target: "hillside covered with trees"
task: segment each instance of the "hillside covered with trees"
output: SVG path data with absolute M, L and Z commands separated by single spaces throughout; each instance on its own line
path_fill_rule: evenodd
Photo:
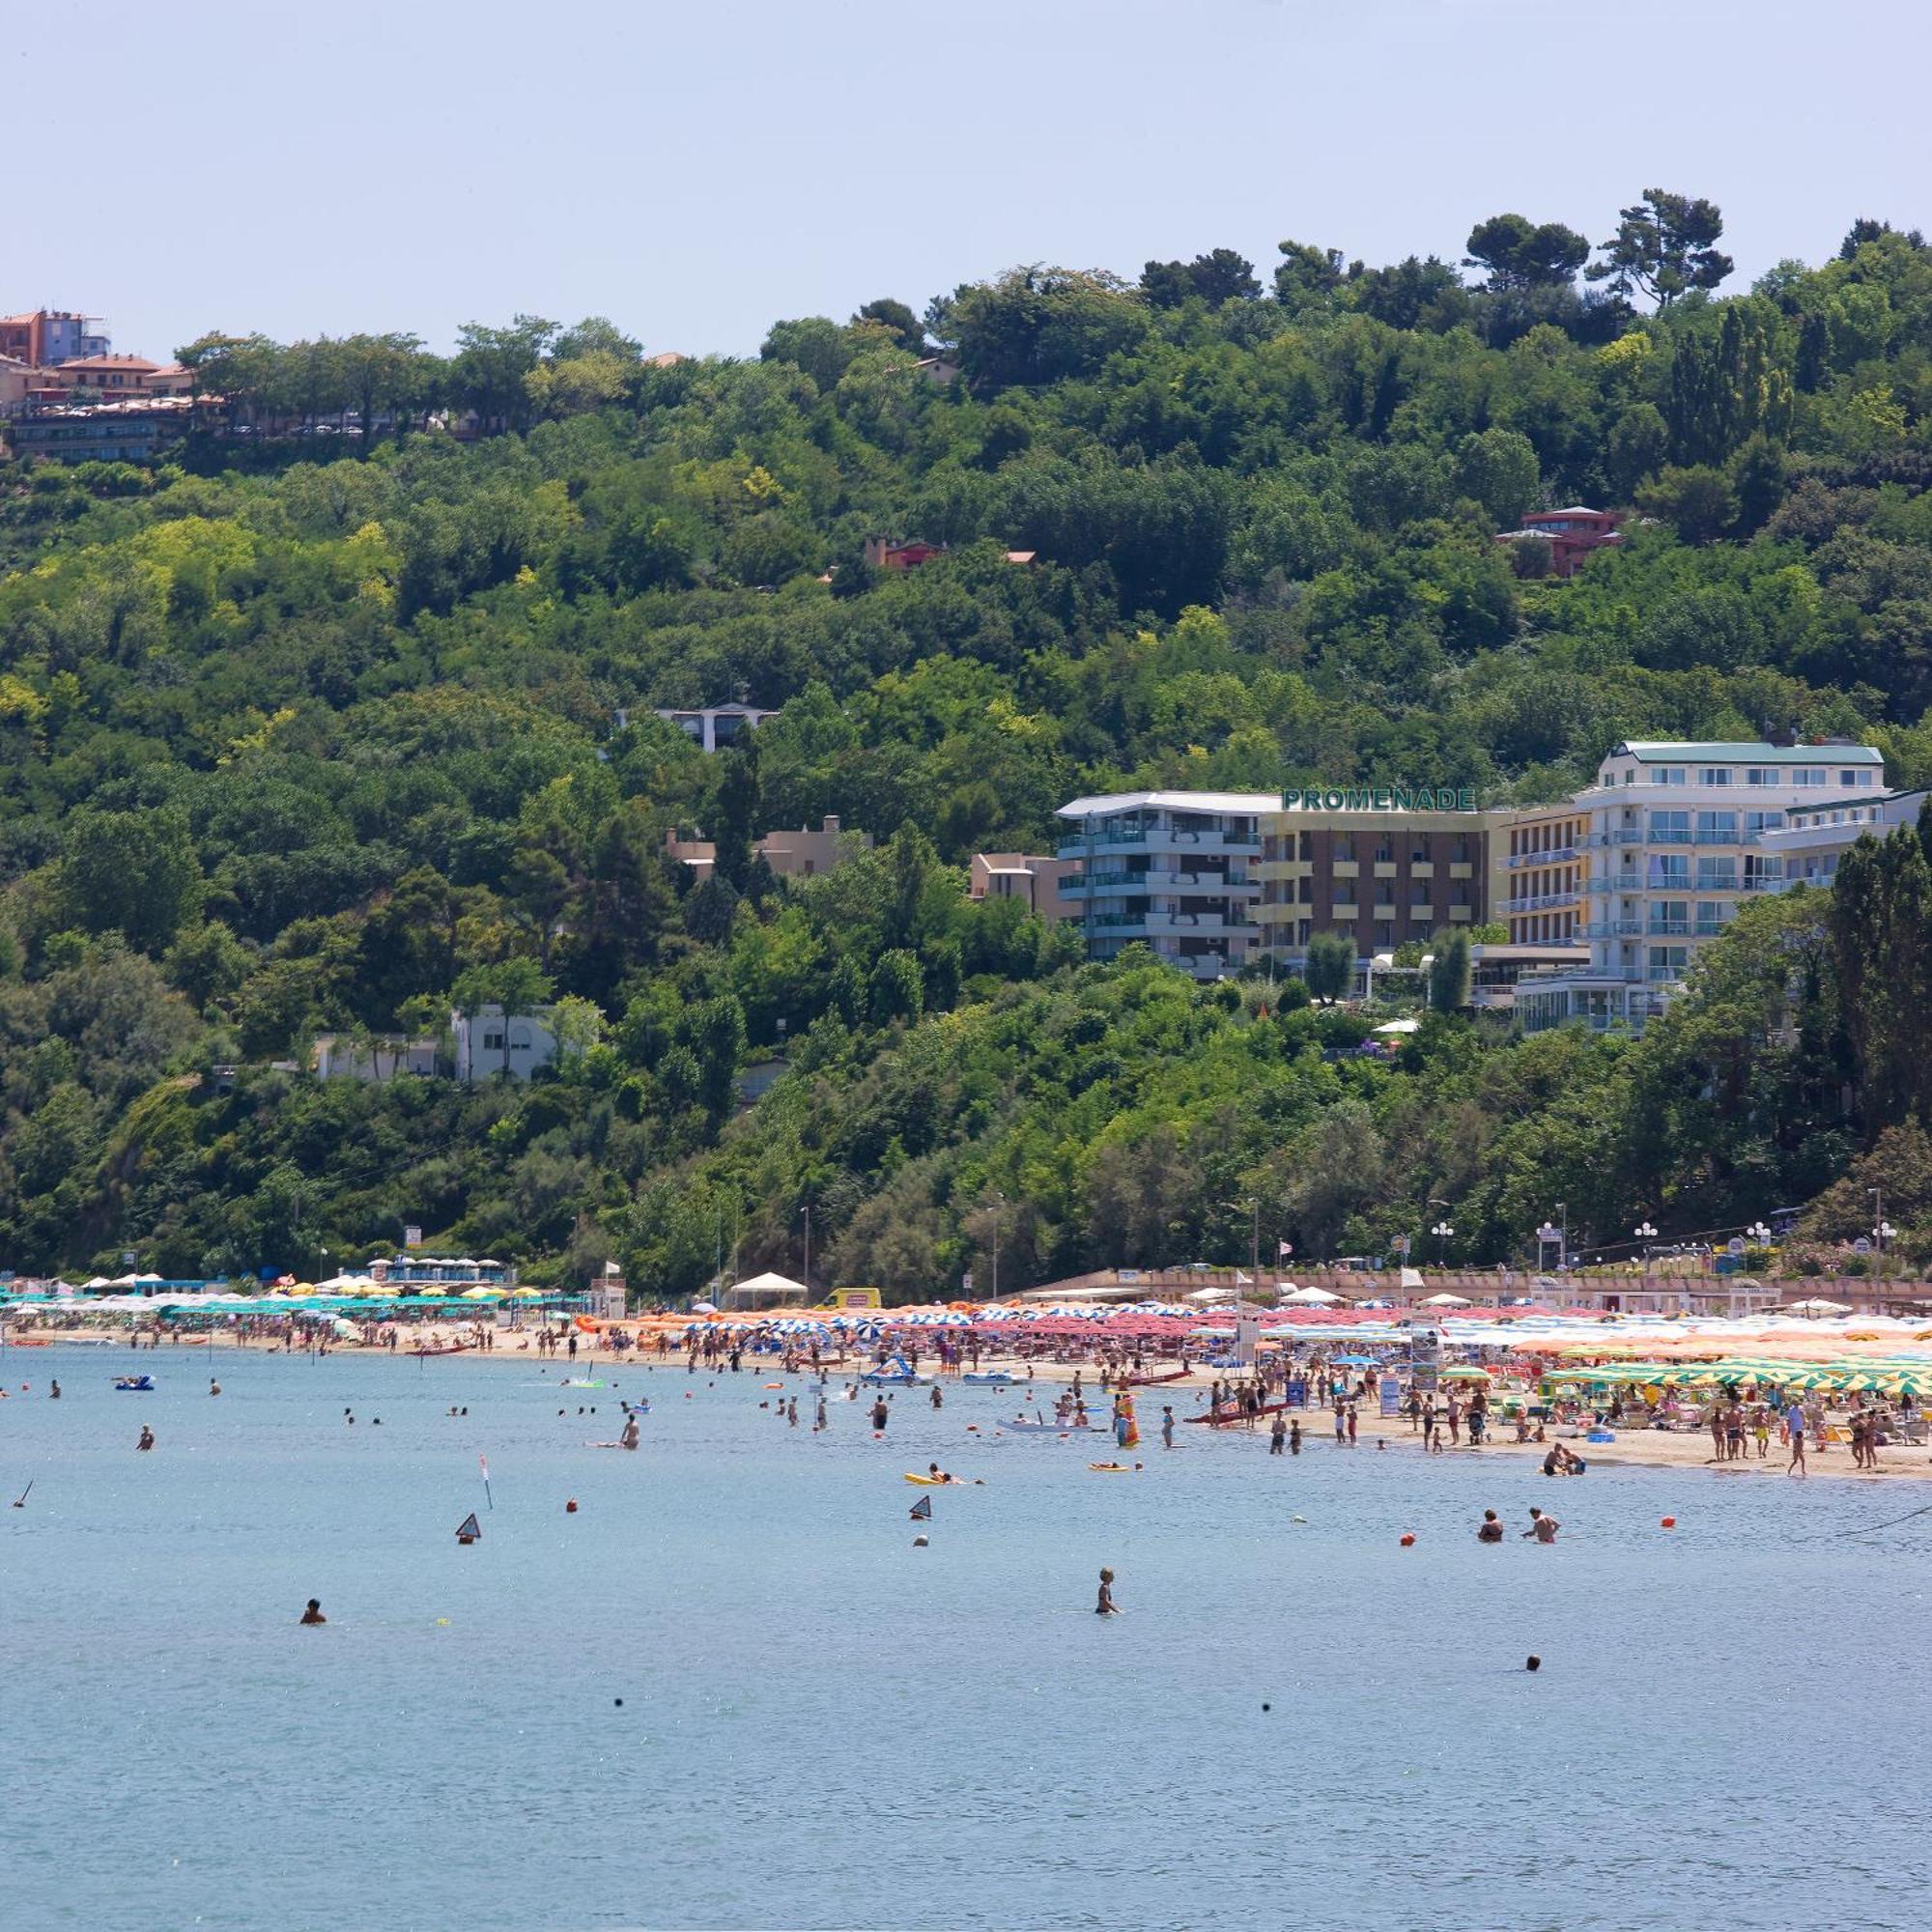
M 1650 191 L 1603 242 L 1509 214 L 1476 223 L 1463 258 L 1368 266 L 1294 242 L 1259 269 L 1225 248 L 1119 277 L 1034 266 L 911 306 L 775 323 L 757 360 L 648 358 L 609 322 L 472 327 L 446 358 L 403 334 L 287 345 L 218 333 L 182 350 L 218 412 L 161 465 L 0 466 L 0 1266 L 85 1271 L 128 1250 L 165 1275 L 319 1270 L 393 1245 L 403 1227 L 564 1280 L 614 1255 L 647 1293 L 689 1293 L 728 1254 L 795 1271 L 808 1204 L 817 1276 L 944 1295 L 999 1236 L 1005 1288 L 1100 1264 L 1246 1256 L 1251 1208 L 1303 1256 L 1376 1248 L 1450 1211 L 1453 1257 L 1517 1257 L 1554 1201 L 1604 1242 L 1649 1215 L 1669 1233 L 1729 1225 L 1808 1200 L 1820 1237 L 1856 1232 L 1869 1168 L 1901 1228 L 1932 1227 L 1932 1098 L 1912 1041 L 1932 992 L 1932 867 L 1915 836 L 1859 857 L 1835 901 L 1801 892 L 1750 908 L 1643 1039 L 1534 1037 L 1438 1013 L 1390 1065 L 1323 1057 L 1373 1023 L 1262 981 L 1201 988 L 1142 959 L 1086 966 L 1075 935 L 963 895 L 974 851 L 1051 850 L 1054 809 L 1074 794 L 1142 785 L 1276 788 L 1422 773 L 1493 802 L 1551 799 L 1582 783 L 1615 739 L 1843 733 L 1883 747 L 1894 785 L 1932 782 L 1932 252 L 1919 236 L 1861 219 L 1836 258 L 1732 290 L 1715 208 Z M 538 1082 L 318 1082 L 298 1069 L 318 1031 L 364 1038 L 489 1002 L 558 1008 L 577 1053 Z M 1627 507 L 1626 543 L 1559 582 L 1535 545 L 1493 542 L 1540 504 Z M 773 880 L 752 839 L 832 812 L 877 840 L 872 855 L 808 881 Z M 705 756 L 652 708 L 740 700 L 781 709 L 744 752 Z M 717 877 L 696 888 L 664 842 L 680 826 L 718 841 Z M 869 568 L 867 536 L 947 545 L 916 571 Z M 789 1070 L 748 1107 L 739 1075 L 784 1049 Z

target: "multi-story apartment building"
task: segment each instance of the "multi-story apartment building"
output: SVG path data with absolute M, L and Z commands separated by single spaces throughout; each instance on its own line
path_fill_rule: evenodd
M 1280 794 L 1148 791 L 1075 799 L 1057 813 L 1068 826 L 1056 856 L 1078 867 L 1060 882 L 1065 916 L 1081 922 L 1093 958 L 1110 959 L 1130 944 L 1146 944 L 1157 956 L 1202 979 L 1217 979 L 1249 963 L 1259 935 L 1252 915 L 1262 888 L 1254 870 L 1261 854 L 1261 818 L 1281 809 Z
M 1480 924 L 1488 919 L 1491 815 L 1476 809 L 1473 791 L 1452 788 L 1352 787 L 1288 791 L 1263 818 L 1260 865 L 1262 945 L 1282 964 L 1298 963 L 1314 934 L 1336 930 L 1354 941 L 1359 956 L 1369 956 L 1411 941 L 1425 942 L 1456 926 Z
M 1923 788 L 1882 795 L 1866 803 L 1820 805 L 1788 810 L 1784 830 L 1766 832 L 1762 843 L 1766 855 L 1778 861 L 1784 887 L 1807 884 L 1830 888 L 1843 854 L 1863 835 L 1884 839 L 1901 826 L 1916 825 L 1928 794 Z
M 1743 743 L 1662 743 L 1630 741 L 1618 744 L 1604 760 L 1595 783 L 1573 802 L 1588 817 L 1585 935 L 1591 946 L 1590 966 L 1524 980 L 1518 988 L 1517 1010 L 1530 1031 L 1577 1020 L 1599 1029 L 1619 1023 L 1639 1027 L 1684 980 L 1698 949 L 1721 931 L 1751 894 L 1779 889 L 1783 882 L 1783 859 L 1765 838 L 1783 830 L 1792 810 L 1872 801 L 1883 788 L 1883 757 L 1875 749 L 1839 742 L 1794 746 Z
M 1567 802 L 1560 805 L 1504 813 L 1491 835 L 1496 862 L 1492 891 L 1492 916 L 1507 920 L 1511 945 L 1557 946 L 1575 944 L 1584 923 L 1585 882 L 1590 869 L 1589 818 L 1577 805 Z

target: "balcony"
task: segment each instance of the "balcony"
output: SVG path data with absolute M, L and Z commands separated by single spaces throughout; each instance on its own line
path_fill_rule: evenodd
M 1593 939 L 1638 936 L 1643 930 L 1641 922 L 1631 920 L 1609 920 L 1590 922 L 1584 928 L 1585 936 Z
M 1435 865 L 1428 861 L 1416 861 L 1411 863 L 1409 876 L 1414 880 L 1433 880 L 1435 873 Z
M 1373 865 L 1373 875 L 1377 880 L 1393 879 L 1397 874 L 1397 866 L 1393 860 L 1377 859 Z
M 1463 861 L 1453 861 L 1449 863 L 1448 875 L 1451 880 L 1470 880 L 1473 875 L 1473 862 Z
M 1360 869 L 1359 862 L 1351 860 L 1335 860 L 1332 865 L 1332 875 L 1336 878 L 1355 879 L 1359 877 Z
M 1694 932 L 1701 937 L 1711 937 L 1721 933 L 1729 923 L 1721 919 L 1708 919 L 1700 918 L 1694 923 Z
M 1668 920 L 1652 917 L 1645 929 L 1649 936 L 1667 937 L 1688 936 L 1691 928 L 1690 920 Z
M 1150 868 L 1145 871 L 1100 871 L 1064 882 L 1062 890 L 1066 895 L 1145 893 L 1154 890 L 1191 889 L 1216 896 L 1260 895 L 1261 881 L 1249 879 L 1245 874 Z
M 1359 906 L 1352 902 L 1336 902 L 1331 905 L 1330 916 L 1333 921 L 1351 922 L 1359 918 Z
M 1397 907 L 1392 903 L 1378 903 L 1373 906 L 1373 918 L 1378 921 L 1394 921 L 1397 916 Z
M 1655 844 L 1691 844 L 1694 837 L 1689 828 L 1666 828 L 1651 827 L 1646 836 L 1648 843 Z
M 1154 826 L 1097 829 L 1092 834 L 1064 838 L 1055 850 L 1061 859 L 1078 860 L 1092 851 L 1104 851 L 1111 856 L 1131 852 L 1171 855 L 1208 854 L 1261 858 L 1262 844 L 1258 834 L 1182 831 Z
M 1779 877 L 1752 875 L 1744 878 L 1740 883 L 1739 890 L 1748 893 L 1780 891 L 1790 884 L 1800 882 Z M 1830 883 L 1828 879 L 1820 882 Z
M 1512 869 L 1574 862 L 1578 854 L 1578 846 L 1568 844 L 1543 850 L 1509 855 L 1506 866 Z M 1586 845 L 1593 842 L 1587 836 L 1583 841 Z

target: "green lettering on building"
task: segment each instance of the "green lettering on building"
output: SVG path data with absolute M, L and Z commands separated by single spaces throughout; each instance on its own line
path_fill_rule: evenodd
M 1388 786 L 1315 787 L 1284 789 L 1281 795 L 1283 811 L 1322 810 L 1477 812 L 1476 790 L 1470 786 L 1427 785 L 1417 786 L 1393 784 Z

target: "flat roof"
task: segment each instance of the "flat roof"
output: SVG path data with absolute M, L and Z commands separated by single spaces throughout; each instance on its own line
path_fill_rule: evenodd
M 1883 764 L 1883 753 L 1874 747 L 1852 745 L 1811 745 L 1782 746 L 1747 742 L 1720 742 L 1620 741 L 1607 756 L 1612 757 L 1631 756 L 1641 762 L 1670 762 L 1702 759 L 1776 764 L 1853 763 Z
M 1185 811 L 1247 815 L 1281 811 L 1282 802 L 1280 792 L 1208 792 L 1154 790 L 1078 798 L 1060 808 L 1056 815 L 1065 818 L 1081 818 L 1149 808 Z

